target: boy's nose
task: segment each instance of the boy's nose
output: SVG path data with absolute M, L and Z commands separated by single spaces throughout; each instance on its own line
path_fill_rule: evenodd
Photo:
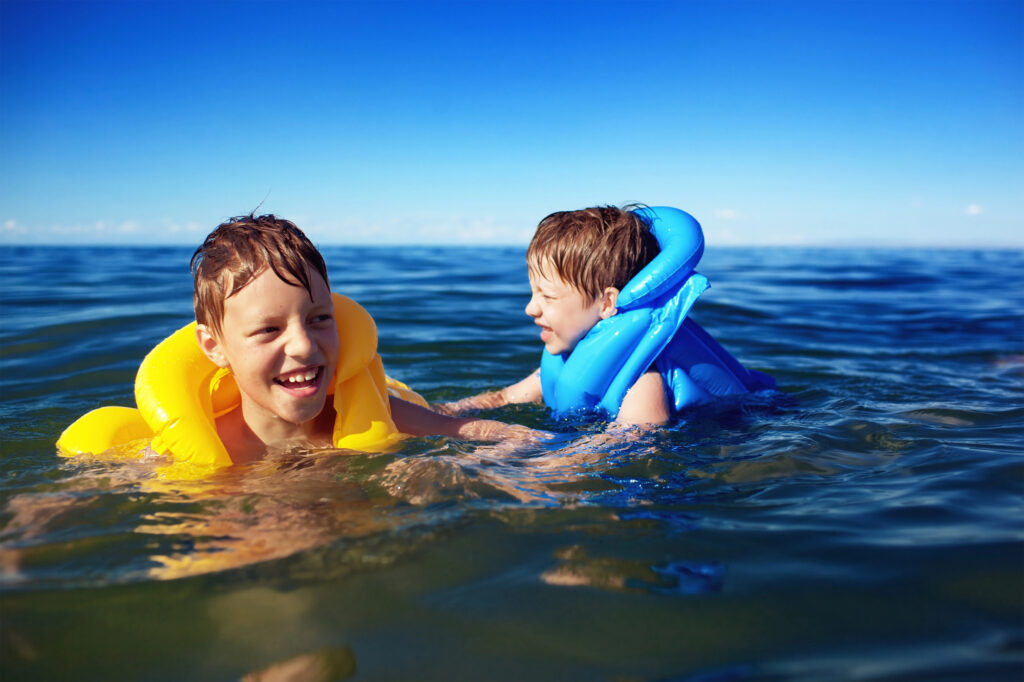
M 311 354 L 314 344 L 310 331 L 303 326 L 297 326 L 292 331 L 289 336 L 286 347 L 287 354 L 293 357 L 305 357 Z
M 536 305 L 534 296 L 533 298 L 532 296 L 525 308 L 525 313 L 529 316 L 534 318 L 540 316 L 540 311 L 539 306 Z

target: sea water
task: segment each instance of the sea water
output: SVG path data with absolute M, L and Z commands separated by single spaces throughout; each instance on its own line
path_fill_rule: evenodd
M 75 417 L 101 404 L 133 405 L 133 374 L 148 348 L 191 319 L 190 248 L 7 248 L 0 270 L 0 679 L 233 680 L 252 673 L 274 679 L 475 680 L 1020 680 L 1024 675 L 1024 254 L 1018 251 L 726 249 L 709 246 L 700 269 L 712 282 L 693 316 L 746 365 L 774 374 L 781 390 L 692 409 L 664 429 L 609 438 L 600 422 L 555 422 L 541 406 L 507 407 L 483 414 L 558 433 L 551 443 L 516 447 L 435 437 L 410 439 L 396 452 L 376 455 L 298 449 L 191 484 L 160 480 L 152 463 L 58 458 L 53 442 Z M 541 350 L 536 328 L 522 312 L 528 297 L 523 248 L 329 248 L 324 249 L 334 289 L 360 301 L 376 317 L 386 370 L 434 401 L 455 399 L 517 381 L 537 367 Z

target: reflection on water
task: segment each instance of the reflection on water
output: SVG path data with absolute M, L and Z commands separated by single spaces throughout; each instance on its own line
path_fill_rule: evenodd
M 653 436 L 637 430 L 616 435 L 598 434 L 583 438 L 561 439 L 566 444 L 557 450 L 550 444 L 534 445 L 532 450 L 507 444 L 474 444 L 440 439 L 411 439 L 403 453 L 374 455 L 329 449 L 311 450 L 292 446 L 251 465 L 224 470 L 204 481 L 165 480 L 161 475 L 165 460 L 157 455 L 131 461 L 113 457 L 92 461 L 71 461 L 65 466 L 74 473 L 44 491 L 18 493 L 7 502 L 7 521 L 0 550 L 5 582 L 10 585 L 33 579 L 21 569 L 38 558 L 36 553 L 57 536 L 74 533 L 84 513 L 98 514 L 97 505 L 117 508 L 120 532 L 143 535 L 148 565 L 144 572 L 122 571 L 118 580 L 173 579 L 238 568 L 285 557 L 338 541 L 396 532 L 415 524 L 435 524 L 444 516 L 430 506 L 474 502 L 476 509 L 496 510 L 506 505 L 570 506 L 587 502 L 594 477 L 630 458 L 639 458 L 650 449 L 639 444 Z M 57 573 L 48 578 L 74 584 L 82 577 Z
M 351 649 L 347 647 L 341 648 L 336 647 L 322 649 L 281 661 L 242 676 L 242 682 L 334 682 L 350 678 L 356 671 L 356 661 Z
M 674 561 L 661 565 L 652 565 L 642 560 L 590 556 L 585 547 L 574 545 L 557 551 L 554 556 L 558 561 L 557 567 L 542 573 L 541 578 L 546 584 L 562 586 L 584 586 L 614 591 L 692 594 L 721 591 L 726 567 L 716 562 Z

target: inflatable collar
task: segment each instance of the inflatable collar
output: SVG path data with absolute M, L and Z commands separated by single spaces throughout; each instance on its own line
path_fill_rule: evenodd
M 238 407 L 241 395 L 229 370 L 218 367 L 202 353 L 197 343 L 193 321 L 161 342 L 143 359 L 135 379 L 136 409 L 121 407 L 101 407 L 82 416 L 62 433 L 57 445 L 62 455 L 99 454 L 138 439 L 148 439 L 151 450 L 172 456 L 175 477 L 190 478 L 233 463 L 217 434 L 216 419 Z M 333 403 L 336 413 L 332 437 L 335 447 L 359 450 L 378 450 L 395 442 L 400 436 L 390 416 L 389 394 L 426 406 L 425 400 L 405 385 L 386 376 L 377 349 L 377 329 L 372 317 L 361 305 L 342 295 L 332 294 L 340 344 L 338 364 L 332 385 Z M 139 449 L 121 455 L 138 456 Z
M 663 378 L 673 411 L 689 405 L 707 401 L 714 397 L 775 387 L 770 376 L 747 370 L 687 315 L 699 296 L 710 286 L 707 279 L 693 270 L 703 254 L 704 238 L 699 224 L 689 213 L 670 207 L 652 207 L 634 211 L 648 223 L 661 248 L 660 253 L 624 287 L 617 300 L 618 314 L 598 322 L 568 355 L 542 354 L 541 373 L 543 400 L 559 416 L 582 411 L 601 410 L 614 419 L 629 388 L 654 364 Z

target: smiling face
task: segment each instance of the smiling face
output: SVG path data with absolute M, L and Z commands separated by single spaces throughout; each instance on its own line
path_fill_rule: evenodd
M 540 336 L 546 350 L 553 355 L 570 353 L 580 341 L 599 320 L 615 315 L 615 301 L 619 290 L 612 287 L 606 288 L 602 294 L 594 298 L 589 297 L 553 273 L 551 267 L 541 268 L 530 267 L 528 272 L 532 295 L 525 311 L 542 330 Z
M 312 298 L 303 287 L 291 285 L 281 280 L 271 269 L 267 268 L 224 302 L 224 314 L 220 333 L 215 333 L 205 325 L 199 325 L 197 335 L 201 347 L 210 359 L 219 366 L 230 368 L 240 390 L 242 417 L 247 426 L 265 443 L 303 436 L 312 436 L 313 421 L 324 408 L 339 354 L 339 341 L 330 289 L 323 278 L 313 270 L 309 273 Z

